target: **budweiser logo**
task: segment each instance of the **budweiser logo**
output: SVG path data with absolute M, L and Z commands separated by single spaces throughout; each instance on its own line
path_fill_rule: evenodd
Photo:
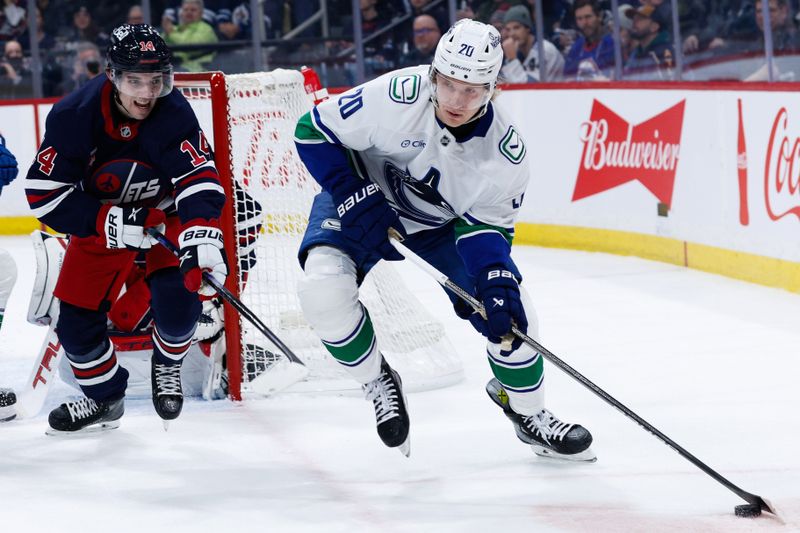
M 767 213 L 772 220 L 777 220 L 789 214 L 793 214 L 800 219 L 800 152 L 800 136 L 789 131 L 789 118 L 786 108 L 781 108 L 778 112 L 773 123 L 768 144 L 765 165 L 764 176 L 765 198 Z
M 581 125 L 580 138 L 584 146 L 572 201 L 596 194 L 637 179 L 662 202 L 670 206 L 675 176 L 680 153 L 680 142 L 685 100 L 640 124 L 632 125 L 598 101 L 594 100 L 589 121 Z

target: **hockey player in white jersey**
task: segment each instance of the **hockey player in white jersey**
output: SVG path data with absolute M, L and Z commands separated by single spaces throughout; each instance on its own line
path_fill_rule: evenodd
M 510 256 L 515 221 L 529 180 L 530 170 L 525 143 L 500 106 L 492 101 L 503 56 L 500 35 L 493 27 L 469 19 L 457 22 L 439 41 L 433 64 L 394 71 L 318 105 L 299 120 L 294 137 L 301 159 L 324 190 L 315 200 L 299 255 L 305 274 L 297 289 L 304 314 L 332 356 L 360 383 L 374 406 L 378 432 L 385 445 L 409 452 L 409 417 L 399 375 L 384 360 L 367 310 L 358 300 L 358 285 L 376 261 L 403 259 L 387 239 L 390 227 L 401 233 L 407 246 L 460 286 L 470 289 L 486 308 L 486 320 L 451 296 L 456 311 L 488 339 L 487 351 L 493 376 L 486 391 L 513 423 L 518 436 L 539 454 L 577 460 L 593 460 L 590 433 L 580 425 L 563 423 L 544 407 L 543 357 L 517 339 L 507 351 L 500 342 L 514 323 L 534 339 L 537 335 L 537 318 L 527 292 L 518 284 L 523 278 Z

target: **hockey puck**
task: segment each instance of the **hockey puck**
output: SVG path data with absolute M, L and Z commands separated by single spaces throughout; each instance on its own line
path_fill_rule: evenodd
M 757 517 L 761 515 L 761 507 L 757 504 L 745 504 L 743 505 L 739 505 L 735 507 L 735 515 L 739 517 L 744 517 L 748 518 Z

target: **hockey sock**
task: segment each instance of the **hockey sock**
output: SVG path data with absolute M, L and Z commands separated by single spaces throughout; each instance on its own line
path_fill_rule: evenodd
M 167 365 L 181 364 L 183 360 L 190 348 L 194 331 L 192 331 L 187 337 L 181 338 L 175 338 L 160 332 L 157 326 L 153 328 L 152 336 L 154 348 L 153 353 L 153 358 L 154 362 Z
M 75 354 L 65 351 L 75 378 L 83 393 L 89 398 L 100 401 L 110 398 L 116 398 L 124 395 L 127 385 L 128 371 L 119 365 L 112 343 L 107 338 L 104 343 L 86 354 Z
M 351 375 L 360 382 L 366 383 L 376 378 L 380 370 L 381 357 L 377 347 L 377 341 L 372 322 L 366 309 L 361 305 L 361 317 L 356 327 L 350 333 L 338 340 L 330 340 L 322 339 L 322 343 L 331 355 L 341 364 L 346 367 Z
M 513 410 L 518 413 L 526 416 L 536 414 L 544 408 L 544 372 L 543 359 L 540 354 L 526 344 L 507 355 L 501 355 L 501 344 L 488 343 L 487 352 L 490 366 L 494 375 L 508 393 L 510 404 Z

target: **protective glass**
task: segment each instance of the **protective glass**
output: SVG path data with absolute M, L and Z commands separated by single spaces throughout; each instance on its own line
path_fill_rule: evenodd
M 460 82 L 436 72 L 433 78 L 433 88 L 435 101 L 440 105 L 450 108 L 464 110 L 476 110 L 486 105 L 491 97 L 491 93 L 489 84 L 473 84 Z
M 162 72 L 134 72 L 113 70 L 111 79 L 118 91 L 122 94 L 135 98 L 143 98 L 150 99 L 162 97 L 167 95 L 172 91 L 174 78 L 172 69 Z

